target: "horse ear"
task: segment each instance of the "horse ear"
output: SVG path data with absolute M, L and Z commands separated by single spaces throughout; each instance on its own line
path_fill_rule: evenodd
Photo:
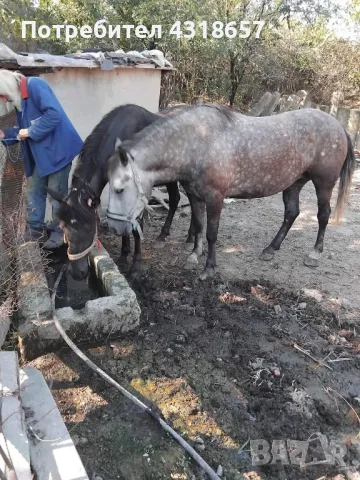
M 100 199 L 96 198 L 90 198 L 87 200 L 87 204 L 91 209 L 91 207 L 96 208 L 100 205 Z
M 63 202 L 65 197 L 65 196 L 45 186 L 46 190 L 51 197 L 60 202 Z
M 92 200 L 92 207 L 96 209 L 100 204 L 100 200 L 99 198 L 95 198 L 93 199 Z
M 127 151 L 123 148 L 120 145 L 117 150 L 120 160 L 123 166 L 126 167 L 128 164 L 128 158 Z
M 121 139 L 118 136 L 115 142 L 115 150 L 118 154 L 122 165 L 126 167 L 128 163 L 128 159 L 126 150 L 121 147 L 122 143 Z

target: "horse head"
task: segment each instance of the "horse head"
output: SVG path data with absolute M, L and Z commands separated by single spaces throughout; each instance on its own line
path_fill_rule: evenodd
M 61 195 L 51 189 L 47 189 L 48 193 L 61 204 L 57 214 L 57 219 L 64 234 L 64 239 L 68 246 L 69 271 L 75 280 L 82 280 L 86 278 L 89 270 L 88 259 L 88 255 L 97 241 L 97 209 L 100 203 L 100 199 L 96 197 L 90 186 L 75 179 L 72 183 L 72 187 L 67 196 Z
M 117 139 L 114 152 L 109 159 L 108 165 L 109 197 L 109 201 L 106 214 L 109 230 L 119 236 L 129 235 L 134 230 L 138 230 L 141 237 L 142 234 L 139 222 L 148 203 L 146 193 L 148 193 L 141 180 L 141 173 L 132 156 L 125 146 L 127 142 L 121 143 L 121 139 Z

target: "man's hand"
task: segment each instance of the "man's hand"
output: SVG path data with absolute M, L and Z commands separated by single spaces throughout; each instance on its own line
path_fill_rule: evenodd
M 20 129 L 19 132 L 19 136 L 21 140 L 23 140 L 29 137 L 28 130 L 26 129 Z
M 5 132 L 4 134 L 3 130 L 0 129 L 0 140 L 5 138 Z

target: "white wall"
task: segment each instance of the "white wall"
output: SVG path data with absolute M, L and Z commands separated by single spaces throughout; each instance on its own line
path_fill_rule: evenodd
M 134 103 L 154 112 L 158 111 L 161 81 L 161 70 L 145 68 L 120 68 L 110 71 L 103 71 L 99 69 L 73 68 L 65 68 L 55 73 L 40 75 L 50 85 L 82 139 L 85 140 L 102 117 L 116 106 L 128 103 Z M 103 209 L 107 207 L 108 190 L 106 186 L 101 199 Z M 47 201 L 46 221 L 51 219 L 50 205 Z
M 137 68 L 120 68 L 110 71 L 103 71 L 99 68 L 95 69 L 79 68 L 66 68 L 55 73 L 40 75 L 51 87 L 83 140 L 90 134 L 92 130 L 105 114 L 118 105 L 129 103 L 135 103 L 153 112 L 157 112 L 159 102 L 161 78 L 161 69 Z

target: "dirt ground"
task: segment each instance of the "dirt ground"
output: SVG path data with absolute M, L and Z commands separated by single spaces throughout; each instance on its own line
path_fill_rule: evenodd
M 217 252 L 217 272 L 215 278 L 202 283 L 198 278 L 205 256 L 197 270 L 183 269 L 187 252 L 184 242 L 190 219 L 188 209 L 179 210 L 175 217 L 171 235 L 163 248 L 155 248 L 155 241 L 165 217 L 165 210 L 147 223 L 143 248 L 143 271 L 140 279 L 132 284 L 142 310 L 140 330 L 121 338 L 111 338 L 96 348 L 82 348 L 98 365 L 158 412 L 195 447 L 212 468 L 228 480 L 325 480 L 356 479 L 355 472 L 360 464 L 360 339 L 359 335 L 360 289 L 359 285 L 360 259 L 360 170 L 357 170 L 350 203 L 341 226 L 329 225 L 325 241 L 325 250 L 320 268 L 310 269 L 303 264 L 303 259 L 312 249 L 317 233 L 315 194 L 311 186 L 305 188 L 301 196 L 301 214 L 274 260 L 266 264 L 258 258 L 261 251 L 270 241 L 282 223 L 283 211 L 281 195 L 266 199 L 230 202 L 224 206 L 219 233 Z M 100 480 L 207 479 L 180 446 L 160 429 L 155 422 L 89 369 L 65 348 L 32 362 L 46 377 L 90 478 Z M 252 456 L 255 440 L 266 440 L 276 451 L 276 440 L 283 460 L 258 466 Z M 343 464 L 339 461 L 331 465 L 326 459 L 318 434 L 343 447 Z M 102 231 L 101 240 L 114 259 L 118 262 L 120 240 Z M 290 454 L 292 441 L 306 441 L 302 466 Z

